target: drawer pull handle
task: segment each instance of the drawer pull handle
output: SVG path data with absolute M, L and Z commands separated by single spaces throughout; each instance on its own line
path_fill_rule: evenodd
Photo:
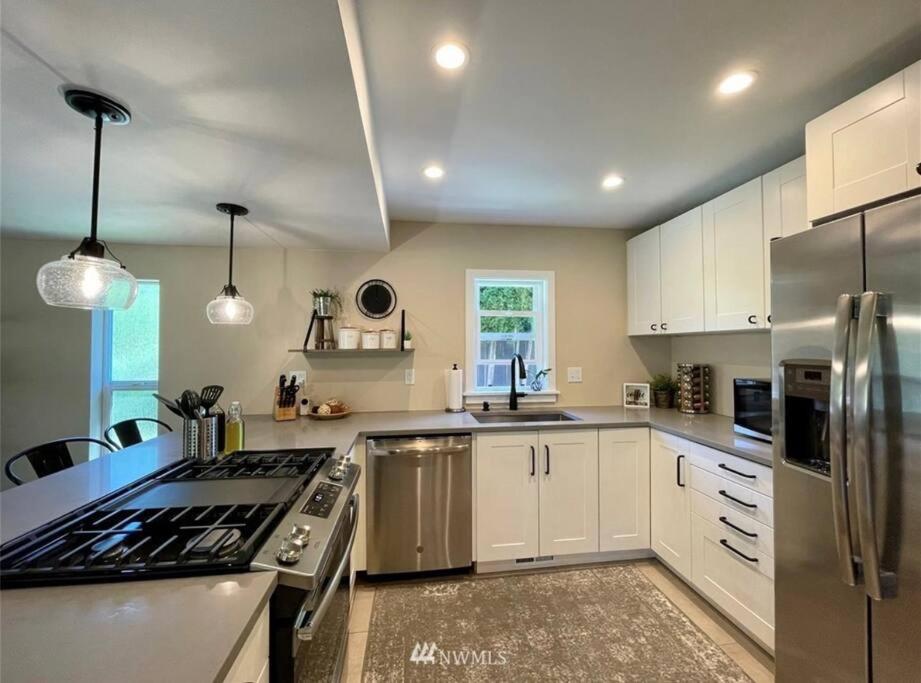
M 681 487 L 685 487 L 685 483 L 682 482 L 681 475 L 681 463 L 685 456 L 683 455 L 678 455 L 676 459 L 676 482 L 677 486 Z
M 732 501 L 747 508 L 752 509 L 757 508 L 757 504 L 752 503 L 748 503 L 736 498 L 729 494 L 724 490 L 719 490 L 719 494 Z
M 744 535 L 750 538 L 758 538 L 758 533 L 748 532 L 732 523 L 724 516 L 720 516 L 719 519 L 723 524 Z
M 749 557 L 732 546 L 724 539 L 720 539 L 720 544 L 747 561 L 753 563 L 757 563 L 759 562 L 758 558 Z
M 720 462 L 718 465 L 719 468 L 727 471 L 738 476 L 753 480 L 757 478 L 757 475 L 749 474 L 744 473 L 734 469 Z
M 534 477 L 536 472 L 536 454 L 535 447 L 532 445 L 530 448 L 531 459 L 530 474 L 531 477 Z

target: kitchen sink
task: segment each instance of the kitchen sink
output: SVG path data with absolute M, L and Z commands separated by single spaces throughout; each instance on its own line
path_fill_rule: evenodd
M 520 423 L 543 422 L 557 422 L 578 421 L 581 419 L 561 411 L 555 411 L 533 412 L 523 411 L 519 412 L 515 411 L 491 411 L 489 412 L 475 412 L 470 414 L 480 423 Z

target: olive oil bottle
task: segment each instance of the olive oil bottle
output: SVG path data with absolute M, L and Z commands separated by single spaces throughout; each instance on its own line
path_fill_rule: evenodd
M 228 417 L 225 427 L 225 454 L 230 454 L 244 448 L 244 438 L 245 426 L 243 418 L 241 405 L 239 401 L 233 401 L 230 405 L 228 413 Z

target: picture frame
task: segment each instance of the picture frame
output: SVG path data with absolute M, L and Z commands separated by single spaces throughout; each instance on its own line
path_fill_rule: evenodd
M 648 409 L 650 406 L 650 385 L 647 383 L 623 383 L 623 405 L 625 408 L 638 409 Z

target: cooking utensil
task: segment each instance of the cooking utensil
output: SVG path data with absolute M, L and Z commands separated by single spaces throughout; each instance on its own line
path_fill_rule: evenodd
M 182 394 L 180 400 L 180 407 L 187 418 L 192 419 L 197 419 L 202 416 L 200 412 L 201 406 L 201 399 L 199 394 L 195 390 L 187 389 Z
M 200 395 L 201 401 L 201 406 L 204 410 L 206 415 L 210 415 L 212 409 L 224 391 L 224 387 L 217 385 L 208 385 L 203 387 Z
M 154 397 L 169 410 L 176 415 L 180 417 L 185 417 L 181 410 L 179 406 L 174 401 L 156 393 L 152 393 Z

